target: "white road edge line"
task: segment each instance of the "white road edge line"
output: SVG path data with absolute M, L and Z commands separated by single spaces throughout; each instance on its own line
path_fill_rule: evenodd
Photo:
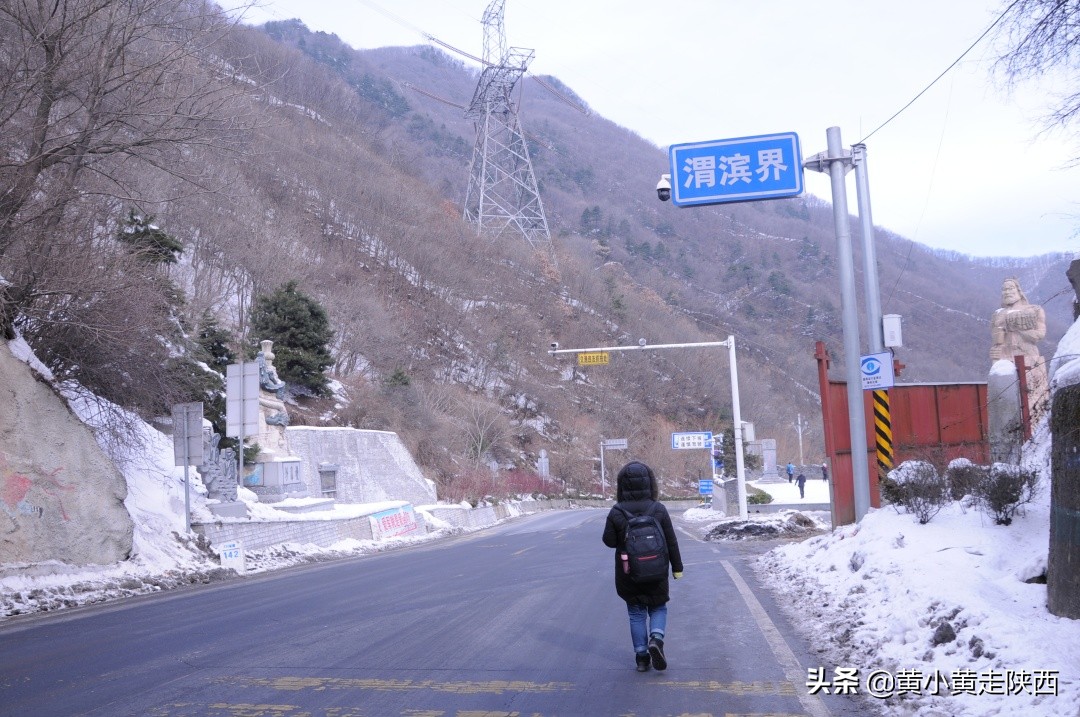
M 798 687 L 805 687 L 806 676 L 798 660 L 748 585 L 730 562 L 721 559 L 720 563 L 737 588 L 764 636 L 772 652 L 784 671 L 786 677 L 796 688 L 796 694 L 802 706 L 811 717 L 831 717 L 831 714 L 819 697 L 799 690 Z

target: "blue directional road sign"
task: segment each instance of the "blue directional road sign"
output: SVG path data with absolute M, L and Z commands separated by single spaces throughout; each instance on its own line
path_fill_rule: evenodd
M 710 479 L 699 479 L 699 495 L 709 495 L 713 494 L 713 481 Z
M 669 149 L 672 201 L 676 206 L 687 206 L 772 199 L 797 196 L 803 192 L 803 170 L 800 146 L 797 133 L 766 135 L 671 145 Z

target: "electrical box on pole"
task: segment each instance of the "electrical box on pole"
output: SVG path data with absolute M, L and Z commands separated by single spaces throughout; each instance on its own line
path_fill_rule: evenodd
M 897 314 L 887 314 L 882 317 L 884 348 L 894 348 L 903 346 L 901 322 L 901 316 Z

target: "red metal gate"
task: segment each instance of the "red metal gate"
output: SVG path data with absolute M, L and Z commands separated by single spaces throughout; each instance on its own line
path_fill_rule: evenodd
M 930 461 L 941 470 L 953 459 L 963 457 L 984 465 L 988 463 L 990 454 L 988 424 L 987 383 L 926 384 L 896 384 L 889 392 L 895 466 L 906 460 L 918 459 Z M 826 454 L 830 458 L 835 525 L 855 523 L 852 455 L 846 391 L 846 382 L 829 380 L 827 373 L 829 358 L 823 342 L 817 342 L 817 358 Z M 870 501 L 872 506 L 881 507 L 875 454 L 872 391 L 863 391 L 870 470 Z

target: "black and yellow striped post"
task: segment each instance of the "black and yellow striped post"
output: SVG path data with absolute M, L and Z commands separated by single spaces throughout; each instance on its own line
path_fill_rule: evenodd
M 880 477 L 886 475 L 892 470 L 894 457 L 893 452 L 893 438 L 891 424 L 889 397 L 888 390 L 873 390 L 873 404 L 877 463 Z

